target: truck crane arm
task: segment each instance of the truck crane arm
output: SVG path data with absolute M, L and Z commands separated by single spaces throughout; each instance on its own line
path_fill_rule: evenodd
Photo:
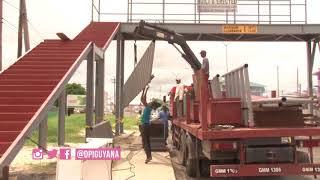
M 135 34 L 149 39 L 156 40 L 162 40 L 166 41 L 170 44 L 171 44 L 180 52 L 182 56 L 188 63 L 194 71 L 201 69 L 201 64 L 191 49 L 182 35 L 178 34 L 171 30 L 170 30 L 147 23 L 145 21 L 141 20 L 138 25 L 135 29 Z M 180 51 L 175 45 L 175 44 L 179 45 L 183 51 L 183 52 Z

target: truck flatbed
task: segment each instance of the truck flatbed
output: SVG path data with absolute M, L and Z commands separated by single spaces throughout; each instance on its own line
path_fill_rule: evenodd
M 256 138 L 277 137 L 281 137 L 304 136 L 320 136 L 320 127 L 299 127 L 287 128 L 283 127 L 275 128 L 249 128 L 245 127 L 241 128 L 223 129 L 211 129 L 207 131 L 203 131 L 200 124 L 190 123 L 192 124 L 187 124 L 185 121 L 173 120 L 173 124 L 187 130 L 189 132 L 196 137 L 202 140 L 212 140 L 225 139 L 223 140 L 230 139 L 235 139 Z

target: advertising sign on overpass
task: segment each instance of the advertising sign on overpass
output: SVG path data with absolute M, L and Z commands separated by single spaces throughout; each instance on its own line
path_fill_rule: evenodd
M 232 11 L 236 11 L 237 9 L 237 0 L 198 0 L 198 12 L 219 12 Z

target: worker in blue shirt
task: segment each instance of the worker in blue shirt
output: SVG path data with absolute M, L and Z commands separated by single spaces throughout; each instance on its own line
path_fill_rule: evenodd
M 165 143 L 167 146 L 167 142 L 166 142 L 168 135 L 168 121 L 170 117 L 170 114 L 167 107 L 164 105 L 163 104 L 161 111 L 159 113 L 159 118 L 164 125 L 164 131 L 165 139 Z
M 150 137 L 150 121 L 152 109 L 156 109 L 157 107 L 157 103 L 154 101 L 147 103 L 147 92 L 149 88 L 148 85 L 143 91 L 141 97 L 141 102 L 144 106 L 144 109 L 142 113 L 141 120 L 141 124 L 139 129 L 140 129 L 142 137 L 142 141 L 143 147 L 147 157 L 145 163 L 147 163 L 152 160 L 151 152 Z

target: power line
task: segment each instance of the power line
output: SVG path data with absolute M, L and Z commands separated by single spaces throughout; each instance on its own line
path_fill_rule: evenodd
M 10 26 L 14 27 L 17 31 L 18 29 L 19 28 L 12 23 L 6 19 L 5 18 L 1 18 L 5 21 L 6 21 L 6 24 L 7 22 Z
M 38 35 L 43 41 L 44 39 L 44 37 L 42 35 L 35 27 L 28 18 L 27 21 L 31 27 Z
M 38 28 L 35 28 L 35 27 L 27 17 L 27 21 L 31 27 L 38 35 L 43 41 L 44 39 L 44 35 L 43 37 L 42 33 L 39 33 L 41 32 L 36 29 Z M 4 2 L 8 5 L 15 9 L 20 13 L 19 8 L 14 5 L 6 0 L 3 0 L 3 2 Z
M 9 2 L 5 0 L 2 1 L 5 2 L 5 3 L 18 11 L 19 11 L 19 7 L 18 9 L 16 6 Z
M 17 33 L 18 31 L 18 27 L 16 26 L 12 23 L 6 19 L 5 18 L 1 18 L 5 21 L 5 24 L 11 25 L 7 27 L 9 27 L 9 28 Z M 32 42 L 36 44 L 38 44 L 40 43 L 32 39 L 31 40 Z
M 10 25 L 8 23 L 4 23 L 4 24 L 9 26 L 7 27 L 16 33 L 18 32 L 18 30 L 14 28 Z

